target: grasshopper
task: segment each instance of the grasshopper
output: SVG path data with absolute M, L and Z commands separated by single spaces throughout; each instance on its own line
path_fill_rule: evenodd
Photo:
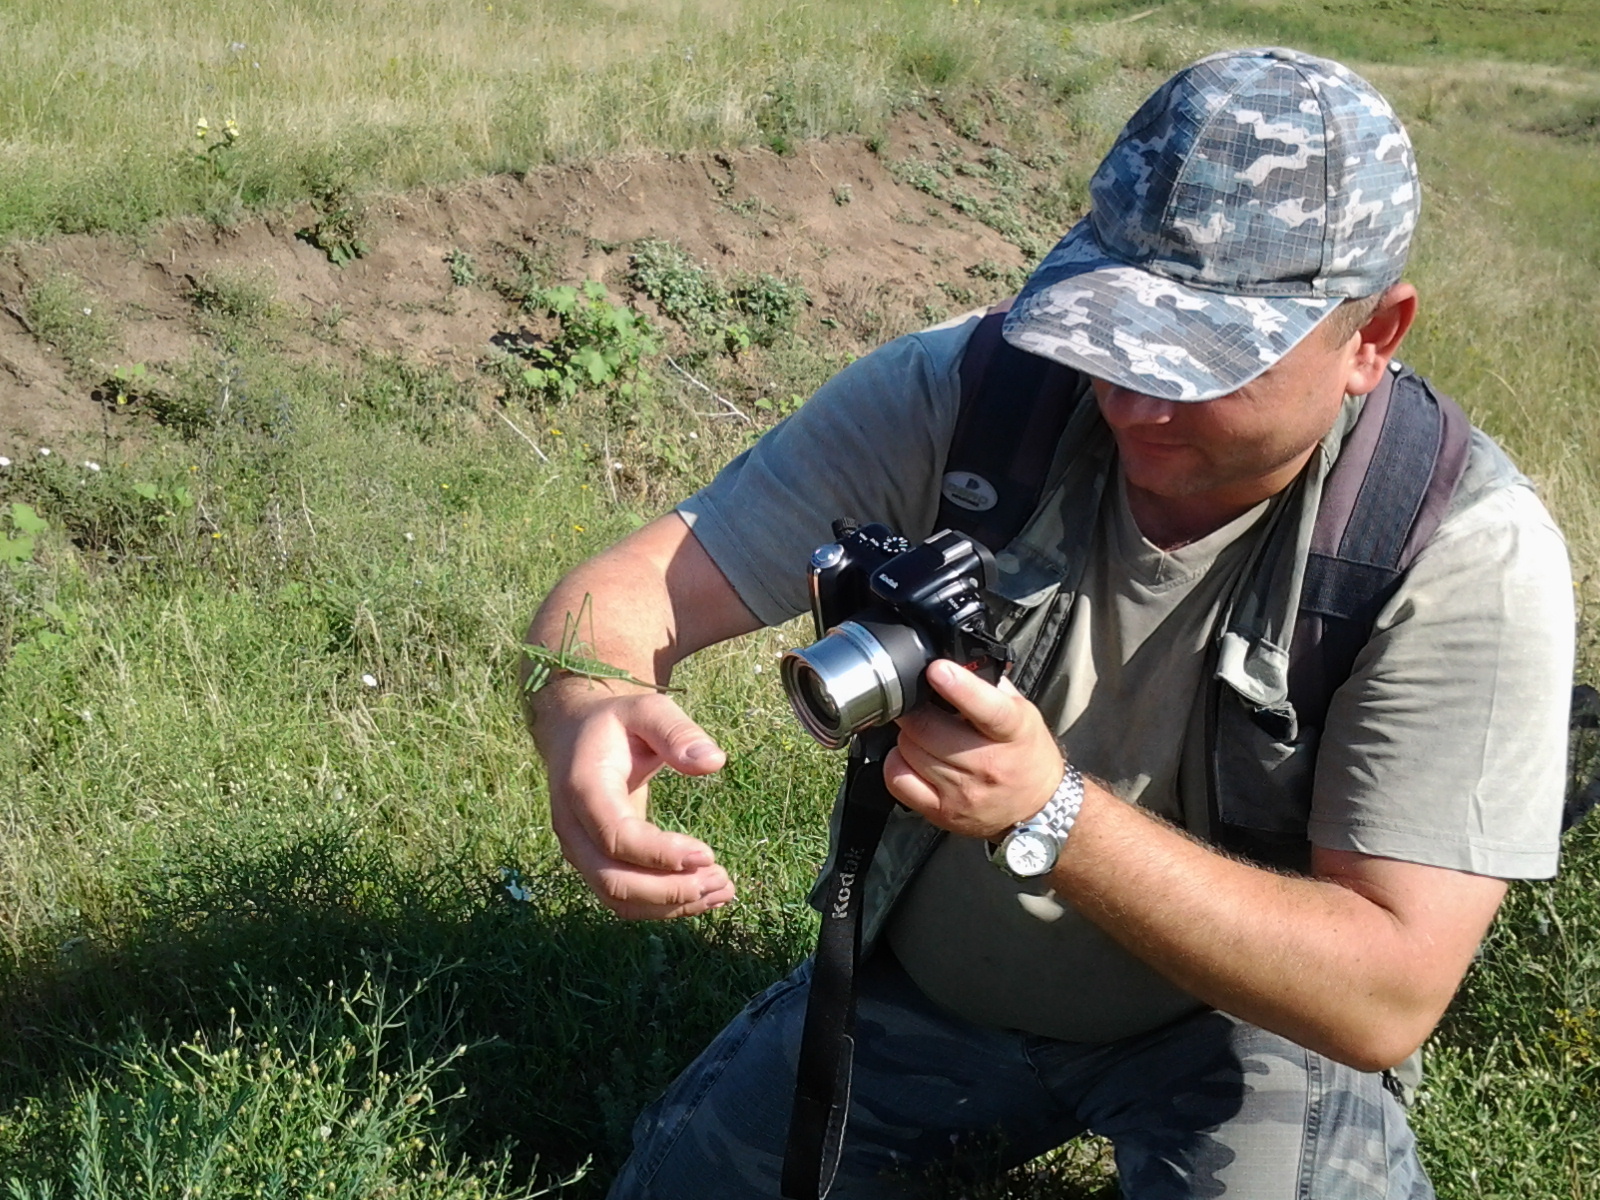
M 546 686 L 560 673 L 599 681 L 618 680 L 649 688 L 662 693 L 677 693 L 682 689 L 638 679 L 625 670 L 600 660 L 583 657 L 580 652 L 585 646 L 579 639 L 579 628 L 586 615 L 589 619 L 591 639 L 593 635 L 592 595 L 586 592 L 576 618 L 571 612 L 566 613 L 560 648 L 553 650 L 540 643 L 526 644 L 521 648 L 529 669 L 524 685 L 526 692 L 535 692 Z

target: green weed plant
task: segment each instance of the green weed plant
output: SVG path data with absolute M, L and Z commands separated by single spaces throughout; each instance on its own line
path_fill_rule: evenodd
M 553 404 L 575 399 L 581 391 L 593 391 L 615 404 L 638 406 L 648 400 L 654 380 L 644 361 L 659 350 L 659 343 L 647 319 L 628 306 L 611 301 L 603 284 L 590 280 L 580 287 L 560 286 L 545 289 L 532 298 L 530 307 L 556 320 L 558 331 L 548 342 L 523 349 L 522 356 L 531 363 L 521 370 L 521 380 L 532 393 Z
M 629 258 L 627 281 L 694 337 L 720 351 L 736 355 L 752 345 L 767 347 L 792 330 L 811 299 L 802 285 L 770 273 L 736 275 L 726 282 L 675 244 L 658 239 L 644 239 L 634 245 Z
M 446 262 L 452 283 L 455 287 L 469 287 L 478 282 L 479 274 L 477 263 L 471 253 L 458 249 L 453 249 L 446 256 Z
M 323 1196 L 361 1200 L 378 1195 L 403 1200 L 470 1200 L 506 1196 L 527 1200 L 560 1192 L 584 1176 L 584 1167 L 545 1186 L 515 1185 L 505 1159 L 464 1163 L 442 1145 L 435 1118 L 463 1097 L 449 1082 L 464 1045 L 422 1062 L 394 1044 L 418 992 L 395 998 L 381 980 L 368 975 L 347 992 L 280 993 L 272 986 L 244 997 L 225 1028 L 166 1046 L 135 1036 L 113 1048 L 94 1076 L 51 1100 L 27 1102 L 17 1117 L 38 1140 L 59 1144 L 68 1169 L 24 1157 L 10 1162 L 6 1194 L 16 1200 L 49 1200 L 64 1185 L 76 1200 L 208 1196 L 221 1200 Z
M 366 255 L 370 249 L 366 237 L 366 208 L 346 183 L 341 182 L 319 185 L 312 198 L 318 215 L 313 223 L 298 230 L 296 236 L 324 253 L 334 266 L 341 267 Z
M 30 562 L 33 557 L 37 540 L 49 527 L 48 522 L 39 516 L 32 505 L 14 501 L 9 507 L 7 517 L 10 527 L 0 542 L 0 564 L 12 565 Z
M 708 332 L 717 327 L 730 306 L 729 294 L 719 279 L 706 267 L 697 263 L 680 246 L 658 239 L 644 239 L 634 245 L 629 257 L 628 281 L 635 289 L 656 303 L 664 315 L 697 334 Z

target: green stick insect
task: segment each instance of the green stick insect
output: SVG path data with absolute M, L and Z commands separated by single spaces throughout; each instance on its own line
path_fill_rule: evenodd
M 678 693 L 683 689 L 638 679 L 626 670 L 597 659 L 585 657 L 580 652 L 587 647 L 579 639 L 579 628 L 586 616 L 590 626 L 590 638 L 594 638 L 592 603 L 592 595 L 586 592 L 576 617 L 569 611 L 565 616 L 563 635 L 559 647 L 553 650 L 540 643 L 525 644 L 522 648 L 528 670 L 523 687 L 528 693 L 536 692 L 549 684 L 558 675 L 565 674 L 598 681 L 617 680 L 649 688 L 662 693 Z

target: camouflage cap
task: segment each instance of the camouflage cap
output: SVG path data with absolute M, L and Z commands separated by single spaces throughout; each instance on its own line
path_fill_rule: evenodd
M 1270 367 L 1345 298 L 1374 295 L 1400 279 L 1419 209 L 1420 193 L 1411 143 L 1393 109 L 1366 81 L 1338 63 L 1283 48 L 1216 53 L 1184 69 L 1155 92 L 1129 121 L 1091 180 L 1091 212 L 1042 260 L 1012 307 L 1003 332 L 1010 343 L 1141 393 L 1170 400 L 1204 400 L 1232 392 Z

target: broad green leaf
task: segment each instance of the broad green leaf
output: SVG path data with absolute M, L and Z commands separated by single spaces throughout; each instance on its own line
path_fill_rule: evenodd
M 24 503 L 14 502 L 11 506 L 10 515 L 12 524 L 19 534 L 34 536 L 41 534 L 48 529 L 48 523 L 36 513 L 32 506 Z
M 579 347 L 572 357 L 572 365 L 586 373 L 591 384 L 599 385 L 609 381 L 614 374 L 611 364 L 606 361 L 606 357 L 592 346 Z
M 20 563 L 30 561 L 34 550 L 34 539 L 30 537 L 11 537 L 0 539 L 0 562 Z
M 564 317 L 572 313 L 576 305 L 577 293 L 575 288 L 568 286 L 559 286 L 548 289 L 542 293 L 540 298 L 543 305 L 551 314 Z

